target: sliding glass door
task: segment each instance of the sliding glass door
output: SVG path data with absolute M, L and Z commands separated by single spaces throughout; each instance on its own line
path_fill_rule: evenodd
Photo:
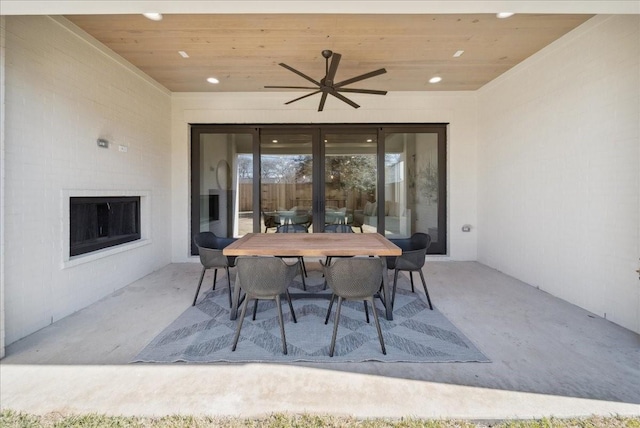
M 229 237 L 240 236 L 253 231 L 253 208 L 254 204 L 253 195 L 254 168 L 253 163 L 253 144 L 255 132 L 229 129 L 222 133 L 194 127 L 192 131 L 191 146 L 191 238 L 198 232 L 210 231 L 221 237 Z M 197 254 L 197 250 L 191 239 L 191 247 L 192 254 Z
M 313 204 L 314 200 L 313 181 L 313 151 L 314 139 L 313 134 L 308 131 L 289 129 L 285 130 L 266 130 L 260 134 L 260 202 L 261 232 L 275 232 L 276 227 L 283 224 L 297 224 L 309 230 L 313 222 Z
M 429 234 L 432 240 L 431 252 L 444 255 L 446 248 L 446 212 L 445 208 L 446 194 L 445 182 L 446 178 L 445 144 L 442 130 L 430 130 L 426 129 L 421 132 L 417 130 L 410 132 L 390 132 L 385 134 L 385 140 L 384 229 L 386 237 L 405 237 L 417 232 Z
M 370 212 L 377 198 L 378 192 L 377 153 L 377 133 L 376 129 L 351 131 L 345 130 L 331 130 L 324 134 L 322 139 L 324 152 L 324 168 L 323 185 L 324 197 L 322 206 L 324 213 L 324 224 L 348 224 L 357 232 L 377 232 L 377 218 Z
M 333 125 L 257 125 L 253 126 L 225 125 L 193 125 L 191 139 L 191 235 L 203 231 L 211 231 L 222 237 L 240 237 L 247 233 L 273 233 L 281 224 L 299 224 L 310 233 L 321 233 L 330 224 L 348 224 L 357 233 L 380 233 L 390 238 L 403 238 L 417 232 L 428 233 L 432 238 L 429 254 L 446 254 L 446 125 Z M 197 253 L 192 245 L 192 255 Z

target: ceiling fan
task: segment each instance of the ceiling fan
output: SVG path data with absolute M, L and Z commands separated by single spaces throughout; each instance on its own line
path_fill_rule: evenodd
M 363 89 L 358 89 L 344 88 L 344 86 L 369 78 L 386 73 L 384 68 L 373 71 L 339 82 L 335 83 L 334 80 L 341 58 L 341 54 L 332 52 L 331 50 L 323 50 L 321 55 L 325 58 L 326 66 L 325 76 L 319 82 L 305 74 L 283 63 L 279 63 L 279 65 L 291 71 L 316 85 L 316 87 L 300 86 L 265 86 L 265 88 L 292 89 L 302 89 L 315 90 L 310 93 L 292 100 L 285 103 L 287 105 L 316 94 L 322 93 L 318 109 L 318 111 L 322 111 L 324 107 L 328 93 L 355 108 L 359 108 L 360 106 L 343 95 L 339 92 L 361 93 L 365 94 L 386 95 L 387 91 Z M 331 57 L 331 64 L 328 63 Z

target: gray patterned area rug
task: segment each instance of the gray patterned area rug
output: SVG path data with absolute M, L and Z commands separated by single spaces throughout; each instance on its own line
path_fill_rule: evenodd
M 385 318 L 382 302 L 376 298 L 376 305 L 387 353 L 382 354 L 373 317 L 370 312 L 370 324 L 366 322 L 363 302 L 343 302 L 334 357 L 328 357 L 333 328 L 335 304 L 328 325 L 324 324 L 329 302 L 329 298 L 293 298 L 293 305 L 298 323 L 293 322 L 286 299 L 281 299 L 288 354 L 283 354 L 277 313 L 274 301 L 259 301 L 256 320 L 252 320 L 253 302 L 250 302 L 236 351 L 232 353 L 231 348 L 238 320 L 229 320 L 228 294 L 225 275 L 220 275 L 215 290 L 210 290 L 194 307 L 190 307 L 145 347 L 132 362 L 170 363 L 175 362 L 202 363 L 225 362 L 358 362 L 369 361 L 392 362 L 490 362 L 436 307 L 430 311 L 418 276 L 415 291 L 411 293 L 409 279 L 400 274 L 392 322 Z M 308 271 L 307 291 L 319 291 L 323 289 L 323 278 L 320 270 Z M 302 285 L 298 277 L 289 292 L 302 292 Z

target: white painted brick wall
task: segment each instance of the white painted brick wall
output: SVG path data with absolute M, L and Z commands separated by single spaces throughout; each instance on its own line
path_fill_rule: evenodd
M 4 241 L 5 193 L 5 30 L 6 20 L 4 16 L 0 16 L 0 359 L 4 357 L 5 353 L 5 326 L 4 291 L 5 285 L 4 276 L 5 245 Z
M 5 237 L 5 296 L 6 344 L 10 343 L 86 306 L 170 262 L 171 194 L 170 95 L 62 25 L 63 21 L 45 17 L 6 16 L 6 169 L 6 183 L 4 231 Z M 150 200 L 150 244 L 72 267 L 63 267 L 65 248 L 63 231 L 65 206 L 64 192 L 77 190 L 114 191 L 146 191 Z M 105 138 L 111 142 L 109 149 L 97 148 L 97 138 Z M 128 153 L 118 152 L 118 145 L 128 146 Z
M 640 17 L 636 15 L 596 17 L 486 86 L 479 91 L 478 182 L 478 260 L 484 263 L 617 323 L 640 333 L 640 288 L 637 274 L 640 239 L 639 225 L 640 187 Z

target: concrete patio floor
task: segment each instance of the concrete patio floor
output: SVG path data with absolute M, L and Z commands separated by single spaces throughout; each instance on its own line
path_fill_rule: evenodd
M 640 336 L 615 324 L 476 262 L 428 262 L 424 270 L 434 304 L 490 359 L 491 363 L 425 363 L 243 364 L 129 364 L 133 357 L 152 339 L 191 304 L 200 272 L 200 264 L 172 264 L 135 282 L 96 303 L 9 346 L 6 357 L 0 362 L 0 407 L 39 414 L 50 412 L 153 416 L 179 414 L 252 417 L 277 412 L 322 413 L 360 417 L 392 417 L 461 418 L 475 420 L 603 415 L 640 415 Z M 319 268 L 311 259 L 307 268 Z M 204 279 L 210 284 L 212 272 Z

